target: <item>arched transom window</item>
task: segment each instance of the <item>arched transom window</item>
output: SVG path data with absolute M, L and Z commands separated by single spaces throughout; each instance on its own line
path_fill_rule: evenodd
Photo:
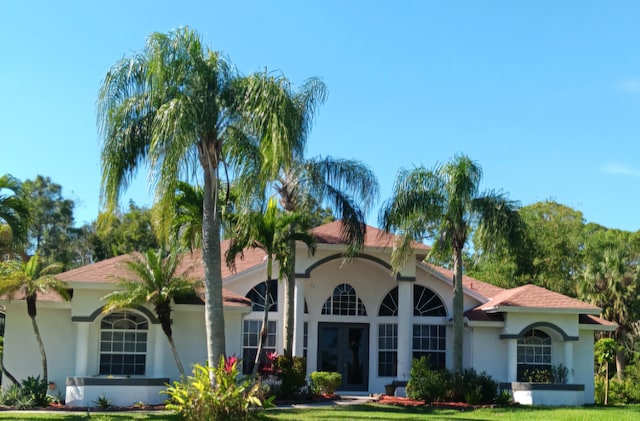
M 136 312 L 124 311 L 111 313 L 103 318 L 100 325 L 100 363 L 99 374 L 104 375 L 144 375 L 146 362 L 148 320 Z
M 265 282 L 261 282 L 248 292 L 246 296 L 252 303 L 252 311 L 264 311 L 266 287 Z M 277 280 L 271 280 L 269 284 L 269 312 L 277 312 L 278 306 L 278 281 Z
M 419 285 L 414 285 L 414 316 L 442 317 L 446 316 L 446 310 L 444 304 L 437 294 L 430 289 Z M 397 316 L 398 312 L 398 287 L 394 287 L 385 297 L 382 302 L 379 311 L 379 316 Z
M 363 303 L 356 293 L 355 289 L 350 284 L 343 283 L 335 288 L 332 296 L 327 299 L 322 309 L 322 315 L 334 315 L 365 316 L 367 315 L 365 307 Z

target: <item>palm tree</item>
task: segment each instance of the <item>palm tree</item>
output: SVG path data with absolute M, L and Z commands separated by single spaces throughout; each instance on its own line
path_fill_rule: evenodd
M 405 264 L 412 253 L 410 241 L 428 238 L 434 240 L 430 255 L 452 256 L 454 276 L 453 285 L 453 368 L 457 371 L 462 371 L 463 331 L 463 301 L 462 278 L 463 270 L 462 251 L 472 231 L 476 232 L 477 245 L 483 250 L 490 250 L 498 244 L 515 245 L 521 238 L 523 226 L 515 202 L 510 201 L 502 194 L 491 191 L 480 194 L 479 188 L 482 172 L 480 167 L 464 155 L 456 155 L 452 161 L 429 170 L 421 166 L 411 170 L 401 170 L 396 180 L 393 195 L 382 207 L 380 213 L 380 223 L 386 232 L 393 232 L 400 235 L 400 241 L 392 253 L 392 266 L 396 272 Z
M 32 322 L 32 326 L 41 355 L 44 384 L 48 382 L 48 375 L 46 351 L 40 333 L 36 319 L 37 313 L 37 300 L 38 294 L 43 294 L 53 291 L 66 300 L 70 299 L 68 287 L 66 283 L 55 279 L 54 274 L 59 272 L 63 267 L 58 264 L 52 264 L 42 268 L 38 253 L 25 262 L 18 260 L 11 260 L 0 262 L 0 295 L 6 295 L 11 301 L 17 293 L 24 294 L 27 306 L 27 312 Z
M 28 233 L 30 216 L 28 206 L 25 200 L 22 196 L 22 184 L 19 180 L 8 174 L 0 176 L 0 223 L 4 223 L 9 226 L 12 236 L 12 241 L 14 244 L 22 244 L 26 242 Z M 8 190 L 13 194 L 7 194 L 2 190 Z
M 265 181 L 277 192 L 281 206 L 287 212 L 296 213 L 310 212 L 313 205 L 326 204 L 343 223 L 342 235 L 349 248 L 345 256 L 352 257 L 362 248 L 366 231 L 365 218 L 367 212 L 377 199 L 378 193 L 378 182 L 373 172 L 362 163 L 356 160 L 337 159 L 330 157 L 317 157 L 308 159 L 303 156 L 307 138 L 312 127 L 316 108 L 326 100 L 327 92 L 326 85 L 317 78 L 308 78 L 298 90 L 294 91 L 288 81 L 282 80 L 278 86 L 281 90 L 281 96 L 288 98 L 288 106 L 280 106 L 277 110 L 286 126 L 280 128 L 288 137 L 292 143 L 289 149 L 292 153 L 290 159 L 282 160 L 279 166 L 263 165 L 259 181 L 254 183 L 245 183 L 261 187 Z M 292 262 L 285 277 L 284 340 L 284 354 L 288 357 L 292 356 L 294 316 L 295 266 L 295 240 L 289 240 L 289 246 Z M 292 232 L 296 232 L 295 223 L 291 226 Z
M 627 244 L 621 244 L 616 247 L 609 247 L 604 250 L 600 259 L 595 259 L 588 263 L 577 286 L 578 292 L 578 297 L 602 308 L 602 317 L 617 323 L 618 327 L 613 334 L 614 339 L 620 343 L 625 342 L 625 332 L 631 331 L 633 323 L 638 320 L 638 283 L 640 279 L 640 268 L 635 262 Z M 623 347 L 619 347 L 615 357 L 617 378 L 621 381 L 625 363 L 625 353 Z
M 98 120 L 102 139 L 102 196 L 108 208 L 113 209 L 122 190 L 127 186 L 141 164 L 149 163 L 149 178 L 153 184 L 163 220 L 170 221 L 178 182 L 186 176 L 203 182 L 202 230 L 207 354 L 210 366 L 217 366 L 225 351 L 220 250 L 220 213 L 218 208 L 219 172 L 241 168 L 254 156 L 247 152 L 247 145 L 257 137 L 262 154 L 272 166 L 291 155 L 287 132 L 274 131 L 283 124 L 273 112 L 286 98 L 278 98 L 278 78 L 267 78 L 260 74 L 240 78 L 223 55 L 204 46 L 196 32 L 185 27 L 166 34 L 151 33 L 143 50 L 117 62 L 107 74 L 100 91 L 98 102 Z
M 108 302 L 103 311 L 107 313 L 119 309 L 130 308 L 146 304 L 152 304 L 156 315 L 166 336 L 173 354 L 177 367 L 182 377 L 186 376 L 172 335 L 171 318 L 171 301 L 177 297 L 194 292 L 194 284 L 188 280 L 185 274 L 177 275 L 177 271 L 181 261 L 181 256 L 174 247 L 170 252 L 160 249 L 156 251 L 149 250 L 141 256 L 133 255 L 131 260 L 126 262 L 126 266 L 131 275 L 130 278 L 119 278 L 117 285 L 121 289 L 107 295 L 102 298 Z
M 252 375 L 256 375 L 260 361 L 264 359 L 263 350 L 267 335 L 268 314 L 270 305 L 269 300 L 269 288 L 272 278 L 273 262 L 274 258 L 278 262 L 280 274 L 279 278 L 290 271 L 294 253 L 289 246 L 289 241 L 304 241 L 312 254 L 315 249 L 315 244 L 312 236 L 305 230 L 297 230 L 305 225 L 305 215 L 297 213 L 284 213 L 277 205 L 276 200 L 272 198 L 268 202 L 266 210 L 262 213 L 253 211 L 238 215 L 235 224 L 230 246 L 226 256 L 227 264 L 234 269 L 236 257 L 247 248 L 257 248 L 263 250 L 267 255 L 267 278 L 265 282 L 265 291 L 264 316 L 255 360 Z

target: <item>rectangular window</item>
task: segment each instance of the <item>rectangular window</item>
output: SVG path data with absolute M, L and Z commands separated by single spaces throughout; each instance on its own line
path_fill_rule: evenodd
M 243 374 L 250 374 L 253 368 L 257 352 L 260 332 L 262 325 L 262 320 L 245 320 L 243 324 L 243 343 L 242 356 Z M 267 328 L 267 335 L 266 342 L 263 346 L 266 352 L 275 352 L 276 342 L 276 321 L 268 321 Z
M 382 376 L 393 377 L 397 375 L 397 324 L 380 324 L 378 331 L 378 376 Z
M 132 312 L 116 312 L 103 317 L 100 324 L 99 348 L 100 352 L 99 365 L 99 375 L 144 375 L 146 362 L 147 338 L 148 321 L 142 316 Z
M 432 369 L 445 369 L 446 339 L 446 327 L 441 325 L 413 324 L 413 358 L 417 359 L 423 356 L 428 358 L 429 364 Z
M 303 354 L 304 358 L 307 358 L 308 344 L 308 322 L 304 322 L 303 325 Z

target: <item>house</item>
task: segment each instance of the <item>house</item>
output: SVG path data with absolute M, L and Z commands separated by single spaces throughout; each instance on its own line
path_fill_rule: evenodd
M 313 229 L 319 245 L 313 257 L 300 244 L 296 261 L 294 355 L 307 357 L 307 371 L 338 371 L 343 375 L 342 391 L 352 393 L 383 393 L 387 384 L 408 379 L 412 359 L 425 355 L 433 367 L 452 367 L 452 271 L 421 262 L 430 248 L 415 243 L 414 256 L 396 275 L 391 273 L 390 258 L 394 237 L 368 226 L 364 249 L 358 257 L 346 263 L 342 257 L 345 247 L 340 238 L 340 222 L 333 222 Z M 536 286 L 527 285 L 507 290 L 467 277 L 463 278 L 465 319 L 463 366 L 486 372 L 503 385 L 512 385 L 514 395 L 523 403 L 580 404 L 594 402 L 594 332 L 615 330 L 616 325 L 598 317 L 600 308 Z M 116 404 L 163 401 L 162 385 L 179 377 L 168 343 L 150 308 L 136 308 L 104 315 L 101 297 L 114 290 L 115 275 L 124 275 L 122 264 L 128 256 L 121 256 L 60 274 L 73 290 L 73 299 L 67 303 L 52 295 L 39 297 L 38 319 L 49 360 L 49 377 L 66 396 L 68 404 L 84 406 L 105 392 Z M 235 273 L 223 266 L 226 353 L 241 356 L 248 371 L 256 351 L 259 329 L 263 315 L 266 272 L 265 252 L 251 248 L 236 263 Z M 23 300 L 6 302 L 5 366 L 20 379 L 39 372 L 39 355 Z M 183 365 L 206 361 L 203 303 L 198 299 L 175 303 L 172 317 L 174 337 Z M 548 391 L 542 403 L 522 380 L 526 369 L 547 369 L 561 364 L 567 368 L 567 384 L 560 390 Z M 267 349 L 281 353 L 283 348 L 283 283 L 272 280 Z M 191 267 L 193 276 L 203 276 L 200 252 L 194 251 L 183 258 L 183 269 Z

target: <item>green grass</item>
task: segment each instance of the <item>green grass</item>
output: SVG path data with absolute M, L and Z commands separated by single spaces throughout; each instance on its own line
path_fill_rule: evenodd
M 462 420 L 513 420 L 542 421 L 553 420 L 615 421 L 640 420 L 640 405 L 632 405 L 621 407 L 550 408 L 546 407 L 523 407 L 484 409 L 461 411 L 446 409 L 433 409 L 421 407 L 402 407 L 390 405 L 368 404 L 351 406 L 321 407 L 310 409 L 279 409 L 264 411 L 259 420 L 266 421 L 293 420 L 297 421 L 320 420 L 330 421 L 351 420 L 441 420 L 445 419 Z M 121 413 L 57 414 L 15 411 L 17 412 L 0 412 L 0 420 L 26 420 L 107 421 L 141 420 L 158 421 L 177 421 L 178 417 L 165 413 L 141 413 L 137 412 Z
M 462 411 L 446 409 L 414 408 L 407 408 L 390 405 L 368 404 L 351 406 L 316 408 L 309 410 L 300 410 L 296 409 L 267 411 L 263 416 L 262 420 L 294 420 L 298 421 L 315 420 L 438 420 L 446 419 L 465 420 L 519 420 L 536 421 L 559 420 L 609 421 L 616 420 L 640 420 L 640 406 L 612 407 L 557 408 L 529 407 L 482 409 L 470 411 Z

